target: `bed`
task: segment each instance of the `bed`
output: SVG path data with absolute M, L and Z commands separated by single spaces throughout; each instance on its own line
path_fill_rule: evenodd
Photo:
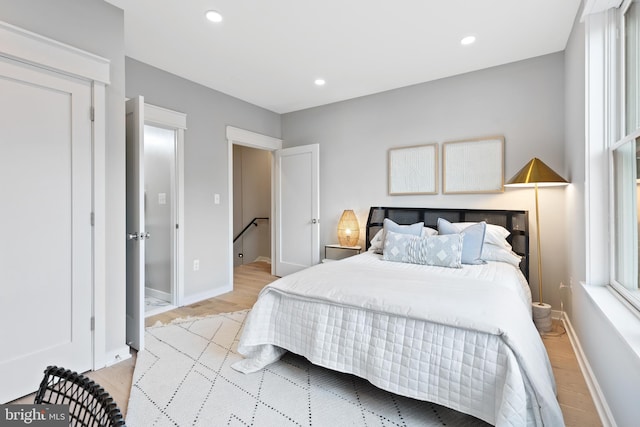
M 274 362 L 288 351 L 304 356 L 314 364 L 365 378 L 379 388 L 404 396 L 437 403 L 474 416 L 496 426 L 564 426 L 556 394 L 554 378 L 545 348 L 531 319 L 531 295 L 526 279 L 528 275 L 528 216 L 527 211 L 371 207 L 366 228 L 367 246 L 381 234 L 386 217 L 399 226 L 421 223 L 421 227 L 436 229 L 439 217 L 456 225 L 483 222 L 506 229 L 506 244 L 519 262 L 494 260 L 453 268 L 385 260 L 389 255 L 380 255 L 371 250 L 343 260 L 317 265 L 277 280 L 263 289 L 248 318 L 237 350 L 246 358 L 233 365 L 234 369 L 247 373 L 255 372 Z

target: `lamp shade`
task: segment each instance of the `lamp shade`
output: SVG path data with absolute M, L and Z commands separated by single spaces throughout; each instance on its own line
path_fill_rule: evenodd
M 504 185 L 507 186 L 532 186 L 536 185 L 541 186 L 567 185 L 569 183 L 538 158 L 533 158 Z
M 359 226 L 357 218 L 353 210 L 344 210 L 338 224 L 338 236 L 339 244 L 343 246 L 356 246 L 359 240 Z

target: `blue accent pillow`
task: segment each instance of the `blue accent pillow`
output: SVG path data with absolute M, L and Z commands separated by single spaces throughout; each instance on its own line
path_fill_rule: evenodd
M 455 234 L 460 234 L 463 236 L 462 263 L 465 264 L 477 265 L 487 263 L 482 258 L 482 252 L 486 230 L 486 222 L 483 221 L 467 227 L 461 232 L 459 232 L 457 226 L 442 218 L 438 218 L 437 227 L 438 225 L 438 233 L 442 235 Z
M 385 218 L 383 223 L 383 227 L 386 232 L 390 231 L 396 233 L 413 235 L 417 236 L 421 236 L 424 224 L 423 222 L 420 222 L 409 225 L 400 225 L 389 219 Z
M 409 225 L 400 225 L 389 219 L 385 218 L 383 222 L 383 234 L 381 239 L 382 243 L 382 247 L 378 248 L 380 249 L 373 252 L 381 254 L 384 252 L 384 244 L 386 237 L 386 233 L 390 231 L 395 233 L 411 235 L 417 236 L 421 236 L 423 232 L 424 223 L 420 222 Z

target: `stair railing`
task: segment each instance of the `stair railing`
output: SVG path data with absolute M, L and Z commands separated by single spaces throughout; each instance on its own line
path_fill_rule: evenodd
M 258 220 L 269 220 L 269 218 L 267 217 L 256 217 L 246 225 L 242 231 L 234 238 L 233 243 L 234 243 L 253 225 L 257 227 L 259 225 L 255 222 Z

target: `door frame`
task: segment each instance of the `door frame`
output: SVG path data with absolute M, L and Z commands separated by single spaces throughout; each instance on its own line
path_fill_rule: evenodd
M 93 341 L 92 346 L 93 358 L 92 362 L 94 370 L 106 366 L 107 362 L 106 339 L 106 87 L 110 82 L 110 61 L 104 58 L 4 22 L 0 20 L 0 39 L 4 41 L 0 45 L 0 56 L 19 61 L 51 71 L 91 82 L 92 108 L 90 112 L 92 119 L 92 211 L 87 213 L 92 223 L 92 291 L 93 295 L 91 320 L 93 332 Z
M 283 140 L 232 126 L 226 126 L 226 136 L 228 143 L 228 166 L 229 224 L 232 224 L 233 212 L 233 145 L 239 145 L 273 152 L 282 149 Z M 233 227 L 230 225 L 228 238 L 229 246 L 229 260 L 228 271 L 229 283 L 233 289 L 233 273 L 234 269 L 233 248 Z M 270 222 L 271 232 L 271 236 L 275 236 L 275 202 L 274 197 L 271 197 L 271 218 Z M 274 195 L 275 167 L 275 156 L 272 155 L 271 166 L 271 194 Z M 275 238 L 271 237 L 271 253 L 275 255 Z M 271 274 L 275 274 L 275 264 L 271 262 Z
M 172 180 L 172 185 L 175 185 L 175 205 L 171 209 L 172 222 L 176 225 L 171 241 L 172 245 L 172 260 L 175 269 L 172 273 L 172 304 L 177 307 L 183 306 L 184 296 L 184 135 L 186 128 L 187 114 L 149 104 L 145 102 L 144 109 L 144 124 L 155 126 L 170 130 L 174 130 L 176 134 L 174 167 L 175 175 Z

